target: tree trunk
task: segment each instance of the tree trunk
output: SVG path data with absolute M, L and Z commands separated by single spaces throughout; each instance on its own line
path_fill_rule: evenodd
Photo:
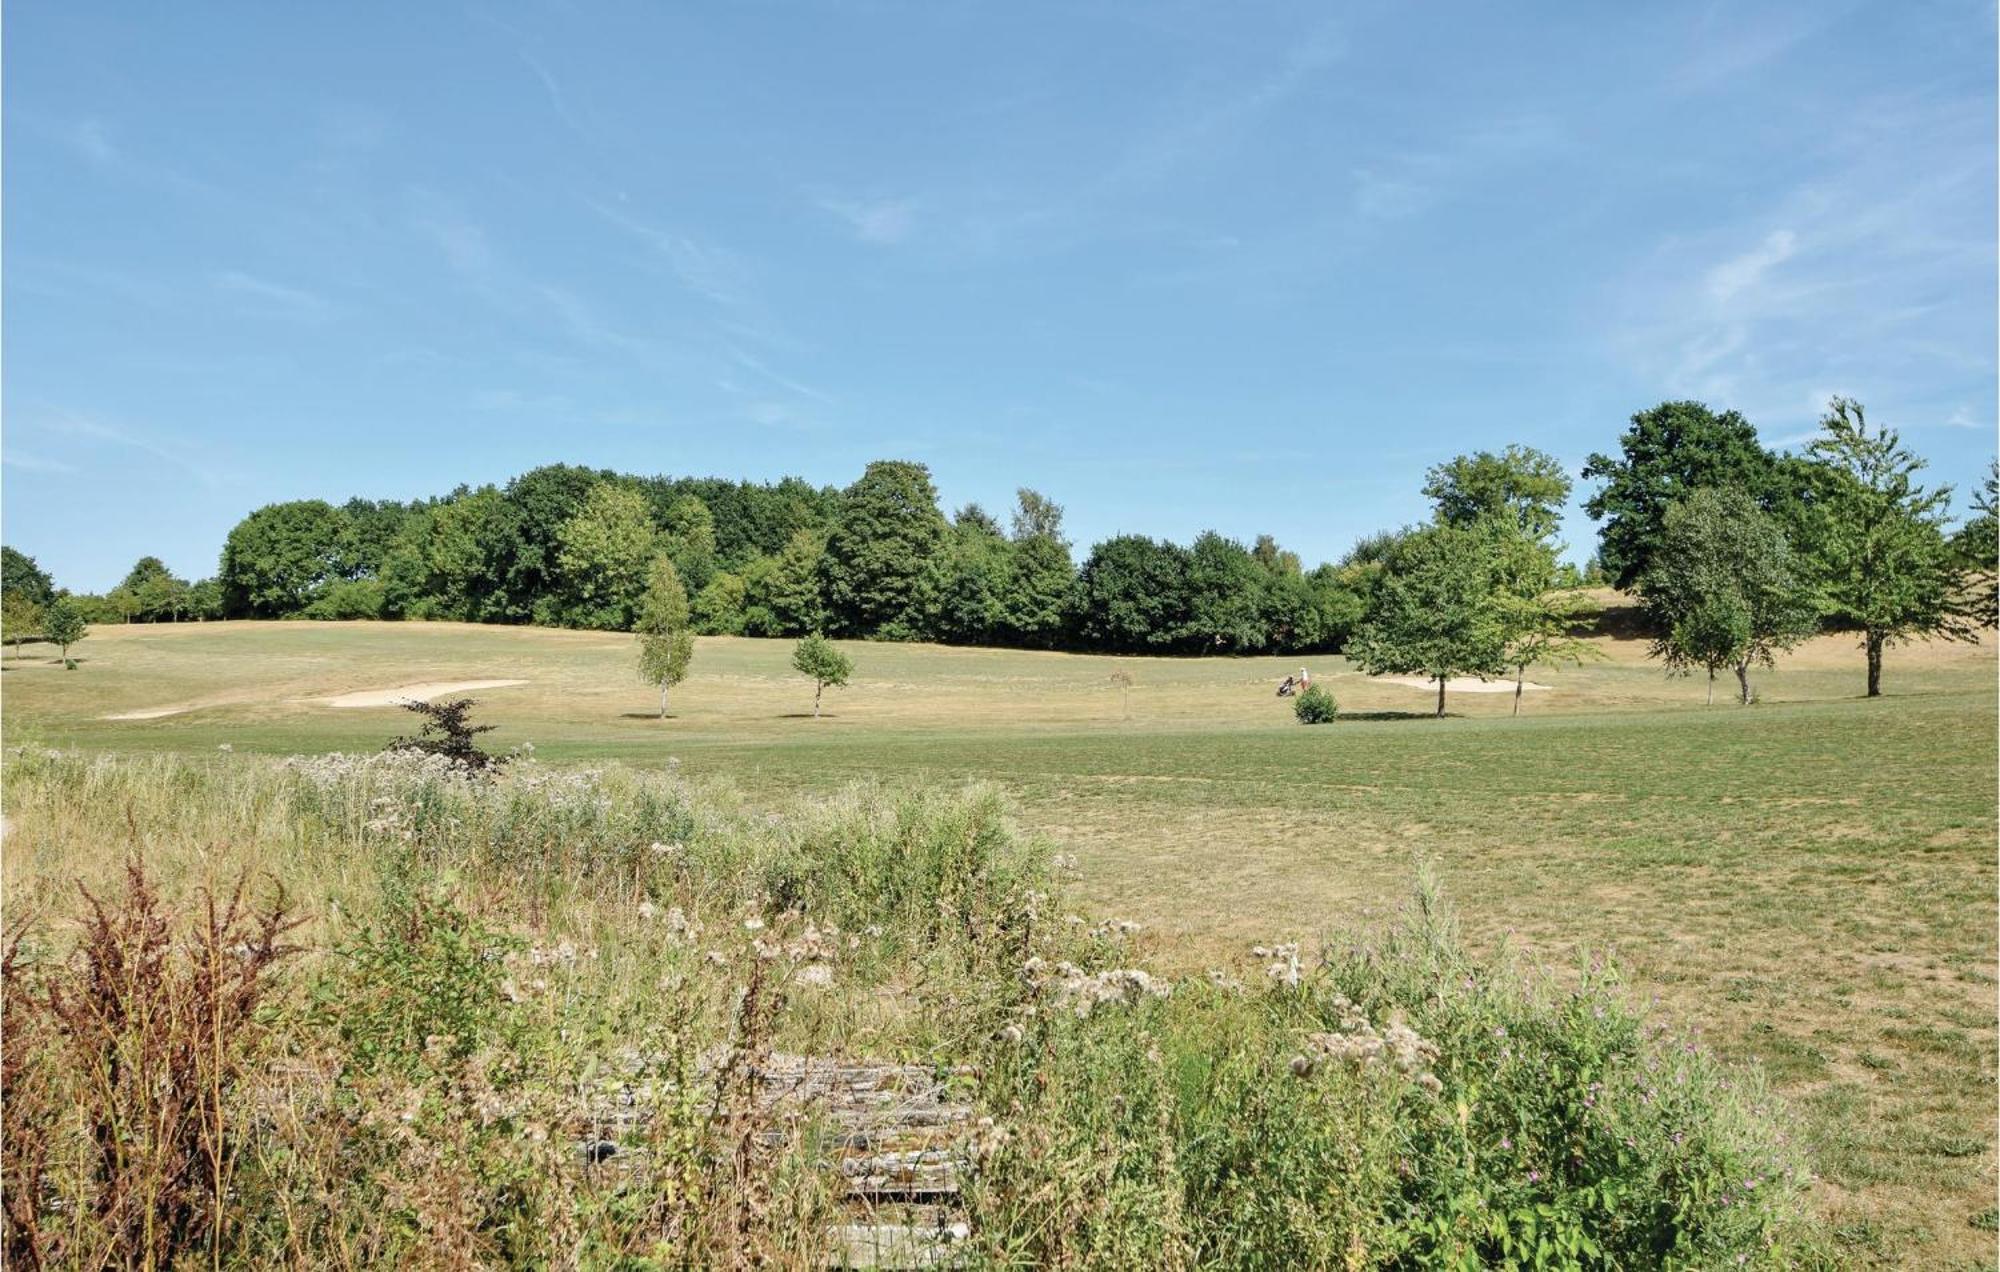
M 668 706 L 668 685 L 663 681 L 660 687 L 660 695 L 659 718 L 662 719 L 666 718 Z
M 1705 705 L 1712 706 L 1715 680 L 1715 669 L 1712 665 L 1708 670 L 1708 679 L 1707 696 Z
M 1445 714 L 1446 692 L 1446 677 L 1438 675 L 1438 694 L 1436 712 L 1436 718 L 1442 718 Z
M 816 682 L 813 718 L 817 719 L 820 715 L 820 710 L 821 696 L 823 692 L 824 682 Z
M 1519 713 L 1524 685 L 1525 671 L 1525 665 L 1517 669 L 1517 675 L 1512 714 L 1517 717 Z
M 1749 663 L 1746 661 L 1737 663 L 1735 670 L 1739 681 L 1740 695 L 1740 705 L 1750 705 L 1752 701 L 1752 694 L 1748 671 Z
M 1885 640 L 1881 633 L 1870 630 L 1866 636 L 1867 674 L 1867 696 L 1872 698 L 1881 695 L 1880 685 L 1882 657 Z

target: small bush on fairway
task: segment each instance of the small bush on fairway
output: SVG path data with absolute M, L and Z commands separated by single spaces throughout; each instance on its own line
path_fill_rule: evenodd
M 1119 925 L 1072 922 L 1045 844 L 1019 836 L 991 790 L 888 793 L 865 786 L 766 812 L 669 774 L 545 769 L 529 760 L 480 779 L 435 755 L 102 759 L 17 747 L 4 773 L 17 833 L 34 843 L 60 808 L 72 842 L 107 847 L 65 857 L 60 869 L 108 879 L 136 835 L 168 878 L 194 878 L 221 844 L 270 864 L 315 918 L 295 939 L 307 951 L 261 1003 L 254 1043 L 227 1059 L 244 1077 L 201 1106 L 201 1153 L 234 1166 L 190 1237 L 219 1263 L 333 1265 L 825 1265 L 842 1184 L 809 1129 L 760 1103 L 742 1065 L 774 1052 L 917 1058 L 945 1073 L 991 1128 L 961 1144 L 966 1266 L 1781 1266 L 1811 1261 L 1805 1175 L 1754 1078 L 1640 1020 L 1602 967 L 1561 988 L 1465 952 L 1435 887 L 1425 883 L 1396 927 L 1342 939 L 1315 965 L 1293 945 L 1262 951 L 1240 974 L 1173 984 L 1141 968 L 1143 946 Z M 68 974 L 62 905 L 40 908 L 6 960 L 8 1249 L 102 1250 L 125 1214 L 92 1163 L 91 1128 L 62 1109 L 89 1108 L 100 1073 L 33 1008 Z M 216 965 L 212 941 L 192 946 L 196 969 Z
M 1314 685 L 1308 687 L 1295 701 L 1295 715 L 1300 722 L 1308 725 L 1333 722 L 1336 717 L 1338 708 L 1334 696 L 1322 686 Z

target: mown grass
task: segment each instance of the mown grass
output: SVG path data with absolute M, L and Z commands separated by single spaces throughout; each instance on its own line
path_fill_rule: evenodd
M 101 631 L 78 649 L 91 660 L 76 674 L 9 661 L 5 679 L 8 736 L 123 751 L 370 750 L 404 724 L 395 711 L 335 711 L 281 700 L 424 680 L 529 677 L 533 684 L 479 695 L 499 743 L 532 740 L 545 759 L 666 764 L 735 781 L 753 805 L 833 788 L 857 776 L 910 785 L 976 778 L 998 782 L 1030 824 L 1079 857 L 1086 904 L 1147 923 L 1162 966 L 1223 965 L 1248 945 L 1379 917 L 1405 888 L 1412 852 L 1432 853 L 1462 899 L 1475 945 L 1513 944 L 1565 966 L 1575 948 L 1614 949 L 1631 985 L 1732 1054 L 1760 1059 L 1800 1112 L 1834 1230 L 1857 1261 L 1912 1266 L 1991 1265 L 1995 1154 L 1995 691 L 1991 646 L 1892 651 L 1885 700 L 1859 700 L 1859 656 L 1844 639 L 1817 642 L 1762 681 L 1759 707 L 1702 709 L 1699 684 L 1664 679 L 1631 642 L 1607 642 L 1608 662 L 1532 675 L 1554 687 L 1511 720 L 1505 695 L 1453 697 L 1454 720 L 1352 718 L 1425 709 L 1425 693 L 1346 677 L 1336 659 L 1311 663 L 1342 700 L 1341 723 L 1300 729 L 1269 687 L 1295 660 L 1152 660 L 856 645 L 857 680 L 819 724 L 792 718 L 811 698 L 777 642 L 705 641 L 668 722 L 643 719 L 648 693 L 629 673 L 630 642 L 601 635 L 422 626 L 234 625 L 177 630 Z M 236 696 L 242 700 L 147 722 L 98 721 L 112 711 Z M 1109 673 L 1133 669 L 1129 720 Z

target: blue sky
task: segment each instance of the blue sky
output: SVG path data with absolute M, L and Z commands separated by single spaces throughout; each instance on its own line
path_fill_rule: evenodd
M 1358 534 L 1420 517 L 1424 468 L 1465 450 L 1528 442 L 1577 465 L 1644 405 L 1684 395 L 1743 410 L 1774 444 L 1803 438 L 1831 392 L 1858 396 L 1962 489 L 1977 480 L 1995 445 L 1995 23 L 1992 3 L 1515 6 L 849 3 L 815 4 L 10 5 L 5 29 L 4 536 L 79 591 L 110 586 L 142 552 L 203 576 L 239 516 L 278 498 L 416 497 L 562 460 L 637 471 L 849 482 L 872 457 L 928 461 L 949 507 L 975 498 L 998 510 L 1026 483 L 1067 505 L 1072 536 L 1271 532 L 1311 560 L 1339 555 Z M 1595 533 L 1579 514 L 1566 536 L 1586 552 Z

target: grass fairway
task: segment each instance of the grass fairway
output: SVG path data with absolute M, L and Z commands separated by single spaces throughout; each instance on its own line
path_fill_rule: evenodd
M 827 694 L 828 719 L 810 721 L 811 687 L 789 669 L 790 643 L 705 638 L 668 721 L 650 718 L 656 695 L 634 677 L 629 637 L 444 624 L 226 624 L 97 629 L 78 649 L 82 670 L 65 674 L 37 646 L 3 664 L 7 739 L 95 749 L 280 752 L 373 749 L 411 722 L 394 708 L 335 709 L 315 699 L 418 682 L 527 680 L 477 693 L 496 746 L 531 740 L 544 761 L 668 761 L 774 793 L 849 782 L 993 779 L 1082 862 L 1084 896 L 1102 909 L 1150 924 L 1154 963 L 1191 970 L 1232 957 L 1248 942 L 1313 934 L 1329 923 L 1384 909 L 1406 890 L 1413 852 L 1433 855 L 1479 941 L 1513 940 L 1538 961 L 1569 962 L 1578 949 L 1614 950 L 1634 990 L 1702 1028 L 1727 1053 L 1760 1059 L 1800 1111 L 1836 1232 L 1858 1261 L 1924 1266 L 1992 1266 L 1995 1173 L 1995 666 L 1991 644 L 1892 650 L 1882 700 L 1861 700 L 1862 658 L 1847 639 L 1818 640 L 1760 679 L 1758 708 L 1704 707 L 1699 683 L 1666 680 L 1634 641 L 1603 641 L 1607 659 L 1578 669 L 1539 669 L 1519 720 L 1506 694 L 1452 696 L 1453 720 L 1428 721 L 1429 692 L 1356 677 L 1336 659 L 1309 661 L 1343 706 L 1339 724 L 1302 729 L 1271 688 L 1298 660 L 1160 660 L 855 644 L 856 684 Z M 121 721 L 102 717 L 169 708 L 176 713 Z M 1122 668 L 1135 679 L 1128 697 L 1109 677 Z

